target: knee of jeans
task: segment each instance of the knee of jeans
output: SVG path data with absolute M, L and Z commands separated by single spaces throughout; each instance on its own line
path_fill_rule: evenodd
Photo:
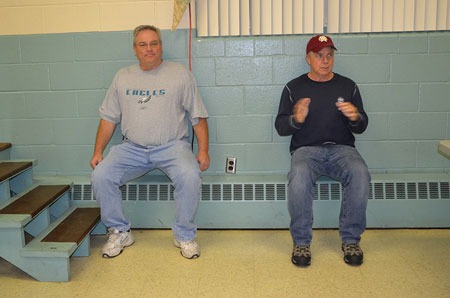
M 175 183 L 179 182 L 184 183 L 190 183 L 194 184 L 196 183 L 200 184 L 201 182 L 201 177 L 199 167 L 194 165 L 195 166 L 188 166 L 180 167 L 176 172 L 173 178 L 173 182 Z
M 110 175 L 108 175 L 108 169 L 107 169 L 99 164 L 94 170 L 91 175 L 91 183 L 94 187 L 97 184 L 102 184 L 109 180 Z
M 290 183 L 304 183 L 308 182 L 308 184 L 311 180 L 311 174 L 310 170 L 306 167 L 302 167 L 298 166 L 291 169 L 288 175 L 289 184 Z
M 371 179 L 370 174 L 367 167 L 364 163 L 354 163 L 350 169 L 350 174 L 351 172 L 352 177 L 357 179 L 360 181 L 365 181 L 370 182 Z

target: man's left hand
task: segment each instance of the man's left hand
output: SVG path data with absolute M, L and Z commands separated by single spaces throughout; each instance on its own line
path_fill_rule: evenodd
M 209 167 L 210 163 L 210 159 L 208 153 L 203 152 L 199 152 L 196 158 L 199 164 L 200 170 L 202 171 L 206 171 Z
M 358 110 L 352 103 L 348 102 L 337 102 L 336 105 L 339 111 L 340 111 L 351 121 L 357 121 L 359 118 L 359 114 Z

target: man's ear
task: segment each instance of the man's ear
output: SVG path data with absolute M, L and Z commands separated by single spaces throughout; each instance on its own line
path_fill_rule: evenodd
M 305 59 L 308 64 L 309 66 L 310 64 L 310 58 L 308 54 L 306 54 Z

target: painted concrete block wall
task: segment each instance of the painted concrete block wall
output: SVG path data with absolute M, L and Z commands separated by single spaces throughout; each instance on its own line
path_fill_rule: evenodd
M 98 121 L 98 108 L 116 71 L 122 67 L 136 63 L 131 46 L 131 31 L 124 31 L 0 36 L 0 141 L 13 142 L 12 158 L 33 158 L 39 160 L 35 171 L 36 175 L 88 175 L 91 171 L 89 163 L 93 149 Z M 338 51 L 335 60 L 335 71 L 355 80 L 359 85 L 370 121 L 367 131 L 357 137 L 357 146 L 373 173 L 396 172 L 449 172 L 450 161 L 439 154 L 437 148 L 440 140 L 450 139 L 450 32 L 333 35 Z M 304 52 L 309 36 L 239 37 L 196 39 L 194 30 L 192 44 L 192 70 L 209 113 L 211 167 L 206 174 L 224 174 L 226 156 L 237 157 L 237 174 L 262 174 L 287 173 L 289 166 L 289 138 L 278 136 L 273 125 L 284 83 L 309 70 L 304 58 Z M 164 58 L 188 65 L 188 30 L 163 30 Z M 121 141 L 119 126 L 111 143 L 116 144 Z
M 0 35 L 37 34 L 76 32 L 120 31 L 131 30 L 138 25 L 151 23 L 162 29 L 171 29 L 174 0 L 1 0 L 0 5 Z M 189 14 L 186 12 L 178 28 L 189 28 Z M 195 20 L 195 1 L 192 1 L 191 14 Z

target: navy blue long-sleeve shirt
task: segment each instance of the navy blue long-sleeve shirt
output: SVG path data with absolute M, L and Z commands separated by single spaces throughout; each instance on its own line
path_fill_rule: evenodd
M 291 154 L 300 147 L 305 146 L 314 146 L 326 144 L 335 144 L 346 145 L 354 147 L 355 139 L 353 133 L 360 133 L 364 132 L 368 124 L 368 118 L 363 108 L 363 104 L 359 90 L 355 82 L 350 79 L 335 73 L 333 78 L 325 82 L 319 82 L 311 80 L 306 74 L 300 76 L 287 83 L 282 93 L 277 117 L 275 123 L 275 128 L 280 136 L 287 136 L 292 135 L 290 150 Z M 311 98 L 308 115 L 303 123 L 297 123 L 293 117 L 293 106 L 302 98 Z M 339 97 L 346 102 L 350 102 L 357 107 L 359 114 L 359 119 L 354 122 L 351 121 L 338 110 L 336 106 Z

